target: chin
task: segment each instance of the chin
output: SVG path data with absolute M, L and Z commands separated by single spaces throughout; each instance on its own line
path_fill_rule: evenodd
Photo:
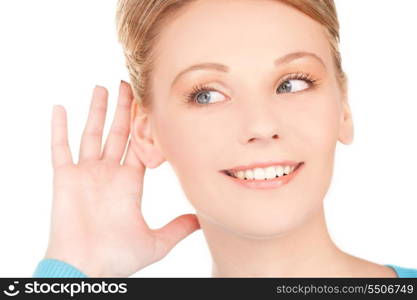
M 311 212 L 311 210 L 305 210 L 301 211 L 297 210 L 293 211 L 285 210 L 277 211 L 274 213 L 269 212 L 262 214 L 258 212 L 255 215 L 253 210 L 247 214 L 239 214 L 237 218 L 236 215 L 232 218 L 227 218 L 219 222 L 230 231 L 243 238 L 258 239 L 268 239 L 281 237 L 289 233 L 304 223 L 306 223 Z

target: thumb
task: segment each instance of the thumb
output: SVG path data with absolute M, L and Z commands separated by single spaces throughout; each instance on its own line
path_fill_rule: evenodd
M 154 234 L 156 239 L 155 255 L 158 260 L 163 258 L 177 243 L 192 233 L 200 228 L 200 225 L 197 218 L 195 214 L 185 214 L 177 217 L 161 228 L 154 230 Z

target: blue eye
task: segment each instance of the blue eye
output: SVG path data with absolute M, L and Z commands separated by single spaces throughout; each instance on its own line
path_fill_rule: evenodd
M 278 90 L 283 93 L 292 93 L 306 89 L 310 86 L 309 85 L 305 80 L 298 80 L 290 79 L 292 80 L 287 80 L 281 84 Z M 293 90 L 296 89 L 295 91 Z
M 199 105 L 203 105 L 218 102 L 220 101 L 214 101 L 212 100 L 216 94 L 221 96 L 222 94 L 215 89 L 208 86 L 195 86 L 192 92 L 186 94 L 187 102 L 191 102 L 196 104 Z
M 314 85 L 317 80 L 312 79 L 310 74 L 304 74 L 300 73 L 302 74 L 292 74 L 290 75 L 286 78 L 282 82 L 278 88 L 279 93 L 293 93 L 307 89 L 312 85 Z
M 308 89 L 312 86 L 317 85 L 317 80 L 313 79 L 311 75 L 302 73 L 295 74 L 291 74 L 285 77 L 281 82 L 277 90 L 279 94 L 286 93 L 295 93 L 304 90 Z M 184 95 L 189 103 L 201 106 L 210 106 L 206 104 L 211 104 L 217 102 L 221 102 L 222 100 L 215 101 L 216 95 L 224 98 L 223 94 L 215 89 L 211 87 L 204 85 L 198 85 L 193 87 L 192 91 L 188 92 Z

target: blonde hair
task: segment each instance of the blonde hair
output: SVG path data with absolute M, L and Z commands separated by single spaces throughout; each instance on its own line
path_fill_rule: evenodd
M 163 26 L 172 16 L 188 3 L 196 1 L 195 0 L 119 0 L 117 5 L 116 18 L 116 22 L 118 39 L 122 46 L 130 79 L 132 85 L 134 97 L 143 111 L 150 111 L 152 102 L 150 92 L 152 88 L 150 84 L 150 78 L 156 55 L 154 45 Z M 307 15 L 324 26 L 326 32 L 329 40 L 335 66 L 336 66 L 337 78 L 343 93 L 346 93 L 347 77 L 342 68 L 341 56 L 339 50 L 339 44 L 340 40 L 339 31 L 339 24 L 335 5 L 333 0 L 276 0 L 291 6 Z

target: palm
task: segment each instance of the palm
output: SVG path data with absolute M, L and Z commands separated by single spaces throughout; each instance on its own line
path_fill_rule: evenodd
M 71 262 L 87 271 L 93 276 L 116 276 L 125 277 L 162 258 L 180 240 L 200 227 L 194 215 L 188 214 L 178 217 L 162 228 L 154 231 L 148 227 L 141 213 L 141 202 L 145 167 L 133 152 L 129 142 L 124 162 L 121 161 L 129 135 L 129 122 L 132 94 L 127 84 L 120 91 L 118 107 L 103 153 L 101 153 L 101 134 L 104 123 L 107 100 L 107 93 L 105 89 L 96 88 L 87 123 L 82 139 L 78 164 L 73 164 L 67 141 L 65 111 L 59 109 L 54 113 L 52 140 L 54 174 L 53 209 L 51 230 L 47 256 Z
M 72 166 L 59 169 L 55 175 L 54 199 L 60 199 L 54 202 L 54 226 L 63 238 L 70 237 L 76 237 L 72 244 L 74 248 L 65 251 L 76 251 L 82 245 L 86 245 L 89 252 L 83 255 L 97 261 L 109 261 L 109 257 L 114 259 L 110 263 L 117 269 L 117 264 L 124 265 L 130 274 L 134 273 L 144 265 L 132 265 L 133 256 L 143 257 L 144 261 L 152 260 L 155 247 L 153 235 L 143 219 L 140 209 L 139 201 L 142 192 L 140 174 L 134 169 L 111 162 L 105 162 L 97 161 L 78 166 Z M 72 223 L 77 226 L 67 226 Z M 113 255 L 118 252 L 123 255 Z

